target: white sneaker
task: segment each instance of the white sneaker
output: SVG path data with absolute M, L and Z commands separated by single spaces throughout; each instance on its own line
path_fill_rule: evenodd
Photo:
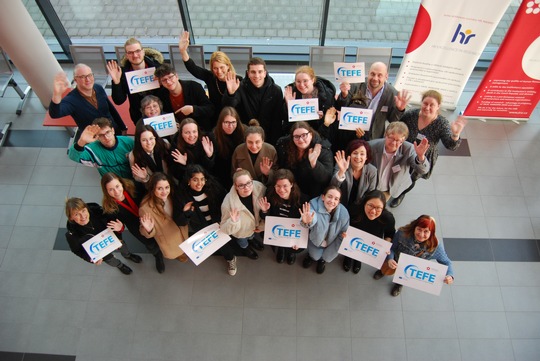
M 234 257 L 231 261 L 227 261 L 228 263 L 228 271 L 229 275 L 233 276 L 236 274 L 237 270 L 237 266 L 236 262 L 237 260 L 235 255 Z

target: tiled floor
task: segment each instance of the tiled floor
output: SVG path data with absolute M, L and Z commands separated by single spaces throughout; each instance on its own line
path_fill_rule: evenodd
M 55 360 L 41 354 L 76 356 L 76 360 L 192 360 L 272 360 L 293 361 L 334 360 L 468 360 L 535 361 L 540 359 L 540 257 L 537 240 L 540 236 L 540 145 L 540 111 L 538 107 L 528 124 L 470 121 L 465 133 L 471 156 L 441 156 L 432 179 L 420 182 L 394 213 L 399 227 L 424 212 L 438 219 L 438 232 L 455 263 L 456 283 L 445 287 L 439 297 L 407 289 L 397 299 L 389 296 L 390 280 L 373 281 L 371 268 L 365 265 L 359 275 L 345 274 L 337 261 L 329 265 L 323 276 L 297 266 L 277 265 L 267 249 L 258 261 L 240 258 L 238 275 L 228 277 L 223 259 L 214 256 L 199 267 L 168 260 L 165 274 L 156 273 L 151 256 L 143 253 L 144 263 L 132 266 L 134 273 L 128 277 L 107 266 L 92 267 L 54 244 L 66 221 L 62 205 L 67 195 L 100 202 L 99 173 L 71 162 L 66 155 L 67 137 L 60 131 L 41 127 L 44 110 L 34 94 L 19 118 L 15 114 L 17 96 L 10 88 L 0 100 L 0 127 L 11 120 L 13 129 L 4 148 L 0 149 L 0 360 Z M 482 74 L 475 74 L 460 101 L 457 111 L 462 110 Z M 282 84 L 291 76 L 281 76 Z

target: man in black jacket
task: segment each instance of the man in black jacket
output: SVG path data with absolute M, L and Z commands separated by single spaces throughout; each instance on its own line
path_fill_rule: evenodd
M 255 57 L 250 59 L 247 66 L 247 76 L 240 82 L 233 74 L 229 73 L 226 80 L 227 84 L 227 91 L 223 96 L 223 106 L 233 106 L 239 112 L 242 122 L 246 124 L 252 119 L 257 119 L 264 130 L 266 135 L 266 141 L 271 144 L 275 145 L 282 132 L 282 115 L 283 93 L 281 89 L 267 73 L 266 64 L 262 58 Z

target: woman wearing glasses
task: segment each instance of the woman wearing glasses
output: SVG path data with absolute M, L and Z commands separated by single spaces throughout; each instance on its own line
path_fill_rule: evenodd
M 312 198 L 320 195 L 331 179 L 333 171 L 333 162 L 330 143 L 326 140 L 321 138 L 317 132 L 307 123 L 301 121 L 293 124 L 290 130 L 290 135 L 283 137 L 278 140 L 276 148 L 277 150 L 279 167 L 290 169 L 293 173 L 297 182 L 305 194 Z
M 395 220 L 392 213 L 385 209 L 386 205 L 386 198 L 383 193 L 377 190 L 373 190 L 365 195 L 357 206 L 350 208 L 350 225 L 356 228 L 371 234 L 387 241 L 391 243 L 395 233 Z M 343 264 L 343 268 L 347 273 L 352 267 L 353 273 L 358 274 L 361 268 L 361 262 L 345 256 Z
M 270 144 L 265 142 L 265 133 L 263 128 L 259 124 L 257 120 L 253 119 L 249 121 L 249 126 L 245 131 L 245 143 L 239 145 L 235 150 L 232 157 L 232 168 L 233 172 L 239 169 L 245 169 L 249 171 L 252 178 L 266 184 L 271 177 L 271 172 L 277 169 L 277 158 L 276 149 Z
M 279 169 L 273 173 L 272 183 L 267 190 L 266 197 L 261 200 L 260 205 L 263 217 L 268 216 L 291 218 L 300 218 L 300 210 L 305 203 L 309 202 L 309 198 L 301 192 L 300 188 L 295 181 L 294 176 L 290 170 L 286 169 Z M 281 264 L 286 260 L 289 265 L 295 264 L 296 259 L 296 255 L 299 251 L 297 249 L 281 247 L 276 247 L 276 261 Z
M 259 200 L 265 195 L 266 188 L 262 183 L 253 180 L 250 174 L 247 170 L 239 170 L 233 174 L 233 185 L 230 191 L 226 196 L 221 206 L 221 222 L 220 227 L 222 231 L 234 237 L 246 256 L 252 259 L 258 259 L 258 255 L 249 244 L 249 240 L 253 240 L 255 234 L 264 231 L 264 222 L 260 215 L 261 209 Z
M 232 107 L 227 106 L 222 109 L 218 118 L 217 124 L 213 131 L 209 136 L 212 143 L 216 145 L 215 150 L 215 159 L 213 173 L 219 180 L 225 189 L 229 189 L 232 185 L 231 170 L 232 156 L 237 146 L 243 143 L 245 138 L 244 134 L 246 126 L 241 121 L 238 112 Z

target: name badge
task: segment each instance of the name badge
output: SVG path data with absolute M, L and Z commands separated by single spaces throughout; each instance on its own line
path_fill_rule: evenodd
M 396 173 L 400 171 L 401 169 L 400 165 L 396 165 L 392 167 L 393 174 L 394 173 Z

